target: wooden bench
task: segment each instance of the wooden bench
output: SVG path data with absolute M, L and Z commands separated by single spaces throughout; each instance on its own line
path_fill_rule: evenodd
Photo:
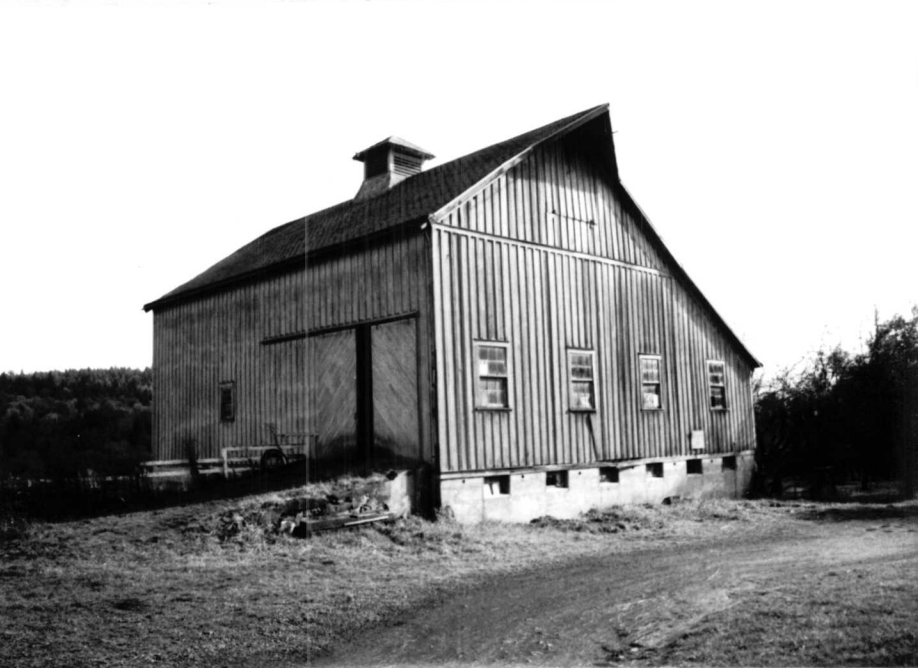
M 186 469 L 190 466 L 188 459 L 176 459 L 174 460 L 164 460 L 143 462 L 139 465 L 146 473 L 152 476 L 161 475 L 168 475 L 172 473 L 174 469 Z M 206 469 L 222 465 L 223 459 L 221 458 L 197 459 L 198 466 Z

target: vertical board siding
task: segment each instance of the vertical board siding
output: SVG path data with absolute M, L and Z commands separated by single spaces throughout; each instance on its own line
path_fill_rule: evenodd
M 540 149 L 446 217 L 432 231 L 436 333 L 440 471 L 453 472 L 691 455 L 689 434 L 704 429 L 708 455 L 755 447 L 749 366 L 704 309 L 680 283 L 665 273 L 666 267 L 636 217 L 623 207 L 596 165 L 565 140 Z M 492 340 L 508 343 L 510 411 L 475 410 L 474 342 Z M 570 412 L 568 352 L 571 348 L 594 351 L 596 412 Z M 640 354 L 661 356 L 661 411 L 642 411 Z M 725 363 L 728 411 L 710 411 L 706 361 L 719 359 Z
M 429 431 L 434 423 L 430 368 L 432 353 L 428 318 L 430 250 L 423 236 L 416 233 L 365 244 L 356 244 L 339 253 L 312 260 L 302 270 L 268 278 L 206 297 L 158 310 L 154 314 L 154 457 L 161 460 L 185 458 L 184 443 L 193 441 L 199 458 L 219 457 L 221 448 L 263 445 L 269 441 L 268 423 L 285 433 L 314 432 L 309 420 L 311 365 L 307 369 L 308 338 L 261 345 L 266 338 L 353 325 L 416 313 L 423 336 L 418 336 L 418 410 L 425 447 L 431 442 Z M 236 419 L 232 422 L 219 421 L 219 382 L 236 382 Z
M 445 224 L 478 233 L 529 242 L 598 256 L 640 266 L 663 269 L 663 261 L 642 230 L 643 222 L 621 206 L 598 166 L 576 148 L 576 138 L 570 137 L 538 149 L 528 158 L 476 194 L 443 220 Z
M 690 455 L 689 435 L 692 430 L 705 430 L 708 453 L 726 453 L 754 446 L 749 369 L 707 315 L 671 277 L 504 242 L 483 240 L 439 227 L 433 232 L 436 242 L 438 317 L 443 320 L 436 339 L 441 422 L 438 435 L 442 471 L 476 470 Z M 474 342 L 491 340 L 508 343 L 510 411 L 475 410 L 475 386 Z M 594 351 L 596 413 L 570 412 L 568 353 L 571 348 Z M 661 411 L 642 411 L 639 357 L 642 353 L 661 356 Z M 707 381 L 707 360 L 721 360 L 725 363 L 729 411 L 710 411 Z M 487 255 L 508 259 L 499 263 L 493 275 L 483 275 Z
M 267 424 L 273 424 L 282 432 L 302 433 L 306 428 L 306 351 L 304 339 L 294 339 L 269 345 L 260 344 L 266 337 L 305 332 L 303 299 L 306 271 L 288 273 L 222 293 L 163 309 L 154 313 L 154 458 L 162 460 L 186 458 L 186 444 L 193 444 L 198 458 L 219 457 L 221 448 L 265 444 L 268 440 Z M 225 381 L 235 382 L 236 418 L 231 422 L 221 422 L 219 414 L 219 384 Z

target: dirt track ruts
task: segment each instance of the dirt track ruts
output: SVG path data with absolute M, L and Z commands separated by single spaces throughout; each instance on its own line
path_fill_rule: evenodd
M 914 555 L 918 541 L 915 514 L 885 523 L 860 517 L 825 517 L 772 525 L 763 530 L 724 525 L 723 535 L 671 545 L 663 541 L 629 553 L 585 558 L 566 564 L 495 579 L 401 616 L 337 649 L 333 654 L 314 661 L 315 665 L 398 665 L 458 663 L 469 664 L 601 665 L 611 659 L 639 659 L 643 652 L 660 648 L 693 629 L 704 617 L 742 603 L 744 597 L 762 594 L 789 575 L 802 578 L 834 569 L 869 568 Z

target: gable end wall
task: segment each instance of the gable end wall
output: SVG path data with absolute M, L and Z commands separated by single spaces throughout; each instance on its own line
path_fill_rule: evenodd
M 539 150 L 449 215 L 432 229 L 434 303 L 436 326 L 439 467 L 441 472 L 479 471 L 652 458 L 693 456 L 688 436 L 695 430 L 705 431 L 706 454 L 729 453 L 755 448 L 750 379 L 753 370 L 711 316 L 667 270 L 658 252 L 597 169 L 569 143 L 557 142 Z M 510 377 L 510 411 L 476 410 L 474 342 L 499 341 L 509 343 Z M 584 349 L 596 351 L 596 412 L 570 412 L 567 350 Z M 638 354 L 663 356 L 663 411 L 641 411 Z M 728 411 L 710 411 L 705 361 L 724 360 L 727 377 Z

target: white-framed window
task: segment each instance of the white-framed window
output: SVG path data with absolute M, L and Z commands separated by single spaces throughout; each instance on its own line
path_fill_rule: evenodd
M 220 395 L 220 418 L 222 422 L 232 422 L 235 420 L 236 410 L 235 381 L 225 381 L 220 383 L 219 387 Z
M 568 350 L 570 393 L 570 411 L 594 411 L 596 406 L 595 397 L 595 355 L 593 350 Z
M 660 410 L 663 408 L 662 401 L 662 387 L 661 356 L 657 355 L 639 355 L 640 377 L 641 375 L 642 410 Z
M 475 343 L 476 367 L 476 407 L 483 409 L 504 409 L 509 408 L 508 380 L 509 376 L 508 353 L 508 344 L 495 342 Z
M 709 389 L 710 407 L 713 410 L 726 410 L 727 406 L 726 397 L 726 389 L 725 366 L 724 361 L 711 360 L 707 360 L 707 372 Z

